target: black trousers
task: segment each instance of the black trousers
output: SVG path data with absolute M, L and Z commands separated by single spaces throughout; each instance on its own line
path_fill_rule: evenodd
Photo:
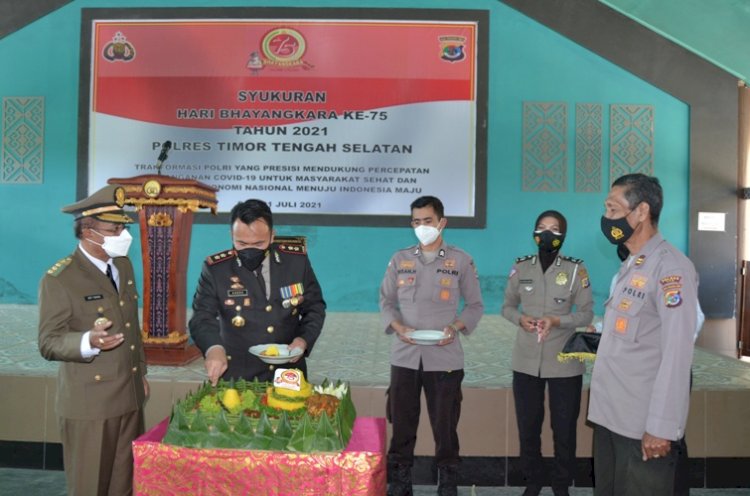
M 550 475 L 552 488 L 568 488 L 572 483 L 575 471 L 576 453 L 576 430 L 580 407 L 582 383 L 582 375 L 562 378 L 541 378 L 513 371 L 513 389 L 520 445 L 520 459 L 522 472 L 527 486 L 541 487 L 543 480 L 543 465 L 541 451 L 541 431 L 545 413 L 544 400 L 546 386 L 549 392 L 549 406 L 553 433 L 554 459 L 553 469 Z
M 438 467 L 460 464 L 457 428 L 460 415 L 462 397 L 461 386 L 464 375 L 463 370 L 429 372 L 422 369 L 417 370 L 395 366 L 391 366 L 391 377 L 385 413 L 392 424 L 392 437 L 388 454 L 388 463 L 409 466 L 413 465 L 414 450 L 421 407 L 421 392 L 424 388 L 429 417 L 435 444 L 435 461 Z
M 675 477 L 675 468 L 678 456 L 678 442 L 672 441 L 672 448 L 666 456 L 657 459 L 653 458 L 643 462 L 642 455 L 641 440 L 628 438 L 615 433 L 599 425 L 594 426 L 594 469 L 595 479 L 594 496 L 672 496 Z

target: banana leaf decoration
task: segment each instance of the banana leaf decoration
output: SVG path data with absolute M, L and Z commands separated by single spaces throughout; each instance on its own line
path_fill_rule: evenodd
M 327 413 L 323 411 L 318 421 L 318 427 L 315 434 L 313 445 L 313 451 L 320 451 L 324 452 L 339 451 L 345 447 L 341 445 L 341 439 L 334 430 L 328 417 Z
M 268 450 L 274 436 L 273 428 L 267 416 L 264 411 L 261 416 L 255 431 L 255 435 L 250 442 L 250 448 L 255 449 Z
M 293 435 L 293 430 L 286 412 L 284 411 L 281 416 L 276 429 L 275 434 L 268 449 L 273 450 L 285 450 Z
M 194 393 L 188 395 L 174 407 L 167 432 L 162 443 L 194 448 L 216 448 L 261 449 L 302 452 L 319 451 L 339 451 L 345 448 L 351 437 L 356 411 L 351 398 L 351 391 L 348 387 L 333 416 L 322 413 L 319 419 L 314 419 L 306 412 L 301 415 L 283 411 L 273 418 L 262 408 L 260 418 L 253 418 L 242 411 L 236 415 L 227 413 L 224 407 L 216 408 L 212 401 L 206 401 L 207 396 L 217 398 L 228 387 L 234 386 L 241 394 L 244 402 L 245 392 L 252 391 L 258 402 L 270 384 L 266 382 L 238 380 L 234 382 L 220 380 L 216 388 L 206 382 Z M 326 378 L 324 386 L 334 384 Z M 336 381 L 336 387 L 342 385 L 342 381 Z
M 292 436 L 287 447 L 290 451 L 303 452 L 309 452 L 313 450 L 315 443 L 316 430 L 311 420 L 309 415 L 304 415 L 299 426 Z
M 246 436 L 248 437 L 248 439 L 254 436 L 254 431 L 253 424 L 249 417 L 241 414 L 237 423 L 234 428 L 235 435 Z

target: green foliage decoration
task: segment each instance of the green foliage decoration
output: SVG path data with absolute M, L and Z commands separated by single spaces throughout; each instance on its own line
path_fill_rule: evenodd
M 334 415 L 330 416 L 324 412 L 317 419 L 310 416 L 304 408 L 290 412 L 275 409 L 262 404 L 261 400 L 272 383 L 246 380 L 228 381 L 220 380 L 215 388 L 207 382 L 174 406 L 164 443 L 179 446 L 197 448 L 212 448 L 257 449 L 302 452 L 330 452 L 343 450 L 350 439 L 356 414 L 349 386 L 344 386 L 346 390 Z M 229 411 L 221 402 L 224 391 L 231 387 L 237 388 L 241 399 L 240 406 Z M 333 382 L 326 379 L 322 386 L 332 386 Z M 342 386 L 342 381 L 336 381 L 335 387 Z

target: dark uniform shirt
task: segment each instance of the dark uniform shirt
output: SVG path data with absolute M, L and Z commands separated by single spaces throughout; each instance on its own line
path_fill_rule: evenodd
M 298 336 L 307 342 L 305 357 L 309 355 L 323 327 L 326 307 L 321 290 L 303 246 L 274 243 L 270 249 L 270 281 L 266 281 L 271 290 L 268 299 L 255 274 L 243 266 L 233 249 L 210 256 L 205 260 L 193 303 L 193 315 L 189 323 L 191 337 L 204 354 L 211 346 L 220 345 L 225 348 L 228 359 L 228 368 L 223 377 L 268 380 L 273 378 L 275 366 L 264 363 L 248 351 L 251 346 L 270 343 L 289 344 Z M 290 366 L 307 371 L 304 357 Z

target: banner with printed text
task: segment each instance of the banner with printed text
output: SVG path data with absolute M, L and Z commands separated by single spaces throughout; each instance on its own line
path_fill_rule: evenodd
M 238 202 L 255 197 L 269 202 L 275 214 L 310 214 L 313 220 L 319 216 L 404 216 L 415 197 L 434 194 L 444 202 L 447 216 L 476 219 L 478 179 L 477 71 L 478 21 L 326 19 L 235 19 L 93 19 L 91 27 L 90 74 L 86 175 L 88 194 L 103 186 L 109 178 L 159 173 L 179 178 L 197 180 L 218 189 L 219 212 L 227 212 Z

